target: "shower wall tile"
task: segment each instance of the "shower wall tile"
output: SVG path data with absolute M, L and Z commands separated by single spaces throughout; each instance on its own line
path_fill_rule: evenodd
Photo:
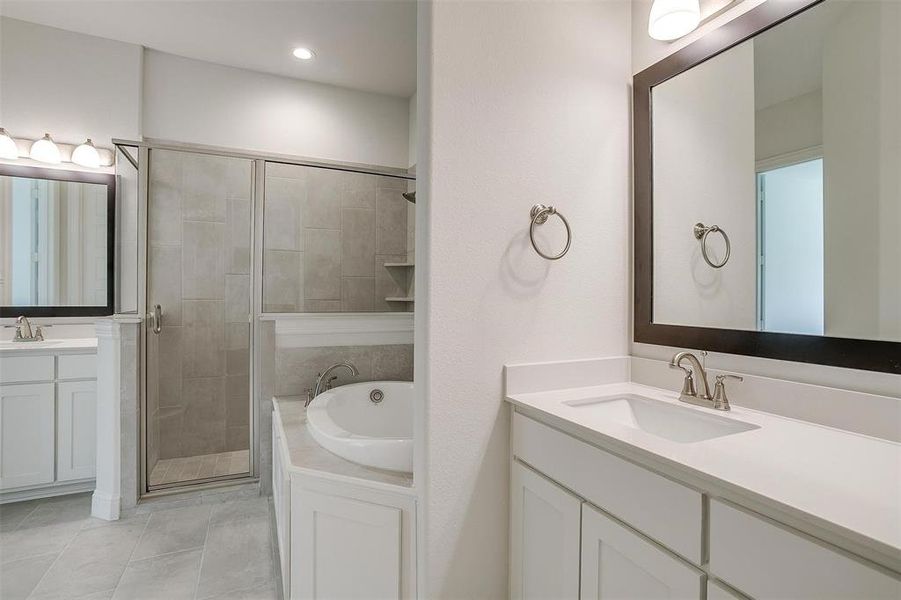
M 230 159 L 208 155 L 189 153 L 183 153 L 182 202 L 183 219 L 193 221 L 226 222 L 227 172 Z
M 359 173 L 351 173 L 349 172 L 344 174 L 345 188 L 342 198 L 342 208 L 360 208 L 375 209 L 375 198 L 377 178 L 375 176 Z
M 160 408 L 158 421 L 159 423 L 159 459 L 175 458 L 185 456 L 183 423 L 184 421 L 184 409 L 180 406 Z
M 227 273 L 250 274 L 251 270 L 251 251 L 250 247 L 251 239 L 251 200 L 243 198 L 229 198 L 228 203 L 228 209 L 226 225 L 227 245 Z
M 158 379 L 159 409 L 175 407 L 181 407 L 183 403 L 182 394 L 182 377 L 169 377 L 163 376 Z
M 364 277 L 370 277 L 374 275 L 372 258 L 375 254 L 376 244 L 376 234 L 375 211 L 371 209 L 355 208 L 343 208 L 342 217 L 341 241 L 342 245 L 341 264 L 343 276 Z
M 307 200 L 307 182 L 303 179 L 292 179 L 268 177 L 265 183 L 265 199 L 264 244 L 267 249 L 278 250 L 290 250 L 301 251 L 303 247 L 303 208 Z
M 374 304 L 374 297 L 375 281 L 374 277 L 344 277 L 342 280 L 342 298 L 341 302 L 342 310 L 348 312 L 372 312 Z
M 231 323 L 247 323 L 250 313 L 250 275 L 240 275 L 230 274 L 225 276 L 225 321 Z
M 166 325 L 181 325 L 182 321 L 182 248 L 178 246 L 151 246 L 149 250 L 150 272 L 148 293 L 152 303 L 161 305 L 163 312 L 162 322 Z
M 304 253 L 304 299 L 335 300 L 341 300 L 341 232 L 337 230 L 315 229 L 307 229 L 306 234 Z
M 182 256 L 182 280 L 183 298 L 188 299 L 207 299 L 222 300 L 224 296 L 225 271 L 224 248 L 225 225 L 220 223 L 184 221 L 184 242 Z
M 402 197 L 403 189 L 379 187 L 377 191 L 376 214 L 376 251 L 381 254 L 406 254 L 407 236 L 407 201 Z
M 186 300 L 183 305 L 186 325 L 183 335 L 184 368 L 183 373 L 185 378 L 221 376 L 225 374 L 225 340 L 224 301 L 190 301 Z
M 249 375 L 229 375 L 226 379 L 227 394 L 226 401 L 226 422 L 228 427 L 248 424 L 250 407 L 247 400 L 249 392 Z
M 385 268 L 385 263 L 404 263 L 407 258 L 405 254 L 389 255 L 377 254 L 374 260 L 375 273 L 374 310 L 384 312 L 395 312 L 404 311 L 408 308 L 404 303 L 390 302 L 384 300 L 388 297 L 403 297 L 407 295 L 408 278 L 411 271 L 405 268 Z
M 188 378 L 183 381 L 183 395 L 191 401 L 185 403 L 182 436 L 183 456 L 194 456 L 222 451 L 226 444 L 226 377 L 202 377 L 200 378 Z
M 304 261 L 302 252 L 274 250 L 266 250 L 264 254 L 264 279 L 263 312 L 301 312 L 304 308 Z
M 342 302 L 339 300 L 318 300 L 308 299 L 304 301 L 304 312 L 342 312 Z
M 304 206 L 303 217 L 304 227 L 326 229 L 340 229 L 340 222 L 341 198 L 343 194 L 344 182 L 341 171 L 327 169 L 311 168 L 308 175 L 308 191 L 307 200 Z
M 148 217 L 149 233 L 148 237 L 150 245 L 178 245 L 182 242 L 181 196 L 178 191 L 160 186 L 155 186 L 152 182 L 148 196 L 149 212 Z
M 165 326 L 161 328 L 159 335 L 149 334 L 155 337 L 159 352 L 156 352 L 158 364 L 158 372 L 161 377 L 182 378 L 183 352 L 182 333 L 184 328 L 179 326 L 175 327 Z

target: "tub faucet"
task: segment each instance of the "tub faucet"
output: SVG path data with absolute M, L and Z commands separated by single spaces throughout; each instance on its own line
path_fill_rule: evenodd
M 305 403 L 305 407 L 309 406 L 314 398 L 331 387 L 331 383 L 336 377 L 330 377 L 331 372 L 342 367 L 348 369 L 352 376 L 359 376 L 359 371 L 353 364 L 348 361 L 344 361 L 330 366 L 319 374 L 318 372 L 315 387 L 309 392 Z

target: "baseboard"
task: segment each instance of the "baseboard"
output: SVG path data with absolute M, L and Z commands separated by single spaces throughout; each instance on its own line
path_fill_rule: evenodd
M 85 492 L 94 490 L 96 482 L 92 479 L 83 481 L 71 483 L 9 491 L 0 493 L 0 504 L 36 499 L 53 497 Z
M 95 491 L 92 498 L 92 505 L 91 514 L 93 517 L 109 521 L 114 521 L 120 519 L 121 497 L 118 495 L 111 495 L 99 491 Z

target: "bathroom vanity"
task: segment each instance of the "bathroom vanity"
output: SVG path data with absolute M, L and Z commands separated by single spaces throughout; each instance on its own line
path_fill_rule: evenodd
M 97 338 L 15 343 L 7 341 L 0 342 L 0 478 L 0 503 L 89 490 L 94 488 L 96 438 L 96 354 Z
M 416 598 L 415 549 L 416 504 L 411 475 L 371 468 L 343 459 L 320 446 L 308 431 L 304 403 L 299 397 L 273 398 L 273 499 L 284 599 L 349 597 Z
M 681 598 L 898 598 L 901 593 L 901 525 L 898 479 L 901 445 L 743 408 L 725 412 L 681 404 L 676 393 L 631 383 L 507 395 L 512 408 L 511 517 L 511 597 L 608 598 L 676 597 Z

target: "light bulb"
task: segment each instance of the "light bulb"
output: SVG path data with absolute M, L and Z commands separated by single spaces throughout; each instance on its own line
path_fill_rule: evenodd
M 648 32 L 651 37 L 658 40 L 669 41 L 677 39 L 696 29 L 700 22 L 700 11 L 699 0 L 654 0 L 650 12 L 648 24 Z
M 0 127 L 0 158 L 5 159 L 18 159 L 18 151 L 16 143 L 6 131 L 6 130 Z
M 304 60 L 311 60 L 315 55 L 313 51 L 308 48 L 304 47 L 298 47 L 293 50 L 293 56 L 299 59 Z
M 59 149 L 51 138 L 49 133 L 45 133 L 44 137 L 34 142 L 31 147 L 30 152 L 30 157 L 36 161 L 53 164 L 57 164 L 61 161 Z
M 76 164 L 86 167 L 93 168 L 98 168 L 100 165 L 100 155 L 89 137 L 84 143 L 76 147 L 73 152 L 71 157 L 71 161 Z

